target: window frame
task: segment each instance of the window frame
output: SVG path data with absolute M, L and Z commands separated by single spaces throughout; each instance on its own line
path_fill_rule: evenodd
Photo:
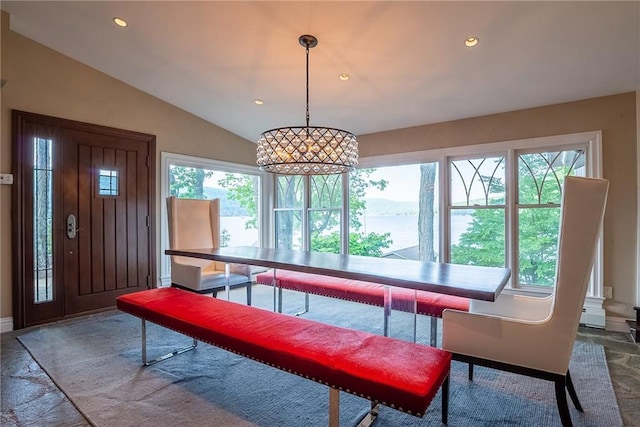
M 270 220 L 273 225 L 270 235 L 271 241 L 275 243 L 277 239 L 275 227 L 275 220 L 276 212 L 293 211 L 301 211 L 301 216 L 302 250 L 310 251 L 311 245 L 311 228 L 309 223 L 311 216 L 311 212 L 324 211 L 338 211 L 340 216 L 339 226 L 340 242 L 340 254 L 344 254 L 348 253 L 349 236 L 348 223 L 347 219 L 349 214 L 349 199 L 348 186 L 349 182 L 348 173 L 342 173 L 341 178 L 342 207 L 334 206 L 327 208 L 312 207 L 311 192 L 311 180 L 309 175 L 299 175 L 302 179 L 302 187 L 303 191 L 302 200 L 302 205 L 300 208 L 282 207 L 277 206 L 276 182 L 277 178 L 281 176 L 285 177 L 288 175 L 278 174 L 273 174 L 272 183 L 272 194 L 271 196 L 272 204 Z
M 450 173 L 449 160 L 454 159 L 499 156 L 505 156 L 505 182 L 508 189 L 515 189 L 517 185 L 517 170 L 514 169 L 519 151 L 558 151 L 575 148 L 580 144 L 585 151 L 585 177 L 602 178 L 602 130 L 578 133 L 548 136 L 437 149 L 359 158 L 360 168 L 371 168 L 431 162 L 439 162 L 440 174 L 440 187 L 438 203 L 442 212 L 448 212 L 449 202 L 449 181 Z M 588 288 L 585 306 L 590 305 L 602 311 L 603 293 L 603 240 L 601 235 L 597 246 L 591 282 Z M 515 242 L 513 237 L 516 230 L 517 209 L 514 191 L 507 191 L 505 200 L 506 208 L 506 266 L 511 269 L 517 262 L 513 246 Z M 440 215 L 439 227 L 440 237 L 440 250 L 442 263 L 450 260 L 450 220 L 448 215 Z M 512 287 L 513 276 L 507 286 L 506 292 L 533 295 L 549 294 L 553 288 L 530 287 Z
M 166 199 L 169 195 L 169 165 L 175 165 L 189 167 L 201 168 L 223 172 L 253 175 L 259 178 L 259 192 L 258 213 L 260 247 L 271 246 L 271 231 L 273 224 L 271 220 L 272 214 L 266 214 L 272 212 L 272 186 L 273 180 L 267 174 L 256 167 L 211 159 L 168 152 L 160 152 L 161 157 L 160 204 L 160 280 L 162 287 L 171 285 L 170 257 L 164 254 L 169 245 L 168 232 L 168 223 L 166 205 Z
M 446 236 L 440 241 L 441 257 L 442 262 L 451 262 L 451 213 L 456 210 L 466 210 L 483 209 L 500 210 L 504 213 L 505 223 L 504 225 L 505 243 L 504 249 L 505 253 L 505 266 L 509 266 L 509 261 L 511 246 L 508 222 L 509 222 L 509 192 L 505 192 L 505 200 L 503 204 L 491 204 L 475 206 L 467 205 L 455 205 L 451 200 L 451 177 L 452 171 L 450 166 L 452 162 L 465 160 L 496 157 L 501 158 L 504 164 L 505 174 L 505 187 L 508 188 L 507 182 L 510 172 L 508 166 L 509 165 L 506 154 L 498 151 L 493 151 L 482 154 L 478 153 L 470 154 L 445 156 L 443 160 L 447 167 L 443 169 L 447 175 L 441 182 L 446 182 L 446 187 L 441 187 L 441 192 L 447 192 L 441 196 L 444 204 L 440 206 L 441 212 L 445 213 L 441 222 L 446 229 Z
M 113 166 L 100 166 L 95 169 L 95 175 L 93 178 L 95 182 L 94 189 L 94 196 L 97 197 L 102 198 L 121 199 L 121 179 L 122 175 L 119 169 Z M 109 188 L 103 188 L 101 182 L 104 177 L 109 178 Z M 102 172 L 106 172 L 109 172 L 109 175 L 103 175 Z M 109 191 L 110 194 L 103 193 L 103 191 Z M 115 194 L 114 191 L 113 184 L 115 181 Z

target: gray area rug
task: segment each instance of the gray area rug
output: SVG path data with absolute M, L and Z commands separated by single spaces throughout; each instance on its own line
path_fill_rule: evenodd
M 327 426 L 328 412 L 328 387 L 316 383 L 202 343 L 196 349 L 147 368 L 141 367 L 140 319 L 120 312 L 109 312 L 41 327 L 17 337 L 52 379 L 92 424 L 102 426 Z M 479 367 L 475 370 L 473 382 L 467 381 L 467 366 L 456 361 L 452 364 L 449 426 L 560 426 L 552 383 Z M 574 426 L 621 426 L 622 422 L 610 379 L 603 347 L 592 343 L 576 342 L 571 363 L 572 377 L 585 411 L 579 414 L 569 403 Z M 311 296 L 311 311 L 305 317 L 379 333 L 382 328 L 382 309 Z M 441 425 L 441 401 L 439 393 L 422 420 L 383 406 L 376 426 L 414 426 Z M 148 323 L 148 356 L 152 358 L 191 343 L 189 338 Z M 341 425 L 351 425 L 369 406 L 366 400 L 341 392 Z M 413 317 L 395 311 L 392 315 L 392 336 L 410 337 L 413 330 Z M 271 290 L 256 285 L 253 296 L 259 306 L 271 308 Z M 429 343 L 428 318 L 418 316 L 418 342 Z M 303 303 L 300 294 L 286 295 L 285 306 L 292 313 Z M 234 299 L 242 300 L 244 295 L 231 293 Z

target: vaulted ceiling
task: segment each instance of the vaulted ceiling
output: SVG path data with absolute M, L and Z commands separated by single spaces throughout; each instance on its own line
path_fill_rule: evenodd
M 305 51 L 297 42 L 301 34 L 314 34 L 320 42 L 310 53 L 310 100 L 311 124 L 336 127 L 363 134 L 625 92 L 640 89 L 640 2 L 529 2 L 431 1 L 281 2 L 259 1 L 206 2 L 88 1 L 57 2 L 3 1 L 1 7 L 11 14 L 11 29 L 21 34 L 254 142 L 262 131 L 276 127 L 305 123 Z M 478 46 L 467 48 L 463 41 L 471 36 L 479 38 Z M 129 26 L 122 29 L 113 23 L 113 17 L 124 17 Z M 344 73 L 351 75 L 347 82 L 337 77 Z M 264 105 L 255 105 L 254 99 L 263 99 Z

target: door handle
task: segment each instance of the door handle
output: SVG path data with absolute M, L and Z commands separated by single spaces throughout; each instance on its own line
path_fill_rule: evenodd
M 76 227 L 76 219 L 75 215 L 71 214 L 67 216 L 67 237 L 70 239 L 74 239 L 76 236 L 78 231 L 82 230 L 77 228 Z

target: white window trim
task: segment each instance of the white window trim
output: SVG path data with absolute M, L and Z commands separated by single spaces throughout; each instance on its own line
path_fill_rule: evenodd
M 258 210 L 259 227 L 260 233 L 259 237 L 261 246 L 270 246 L 270 230 L 272 226 L 270 219 L 272 215 L 265 214 L 271 211 L 272 189 L 273 181 L 270 175 L 256 167 L 180 154 L 168 152 L 161 152 L 160 182 L 161 186 L 160 191 L 161 196 L 160 233 L 160 271 L 159 275 L 161 286 L 167 286 L 171 285 L 170 270 L 170 258 L 163 253 L 168 247 L 168 223 L 166 205 L 166 199 L 169 195 L 169 164 L 200 168 L 232 173 L 241 173 L 259 176 L 261 185 L 261 195 Z
M 602 178 L 602 131 L 586 132 L 488 143 L 439 149 L 400 153 L 359 158 L 360 168 L 373 168 L 432 162 L 439 162 L 440 195 L 439 204 L 443 213 L 445 210 L 449 184 L 448 179 L 448 158 L 462 156 L 467 157 L 477 155 L 482 156 L 499 155 L 513 158 L 515 151 L 522 149 L 560 149 L 564 146 L 578 144 L 586 144 L 586 150 L 585 154 L 590 161 L 587 171 L 588 176 Z M 603 243 L 601 235 L 597 246 L 593 272 L 593 280 L 588 290 L 584 306 L 585 310 L 580 321 L 588 325 L 604 328 L 606 319 L 603 304 L 604 300 L 603 293 Z M 447 253 L 445 245 L 449 240 L 447 221 L 446 215 L 440 215 L 440 254 Z M 537 292 L 530 289 L 507 289 L 505 292 L 523 294 L 540 294 L 542 290 Z M 507 181 L 513 180 L 511 172 L 507 171 Z M 512 261 L 508 260 L 509 266 Z
M 310 228 L 309 223 L 311 212 L 316 211 L 321 211 L 334 210 L 338 211 L 340 216 L 339 227 L 339 231 L 341 238 L 340 254 L 348 254 L 349 231 L 348 226 L 349 200 L 348 183 L 348 173 L 341 173 L 341 180 L 342 206 L 330 208 L 311 208 L 311 180 L 309 176 L 302 176 L 303 182 L 303 195 L 302 206 L 299 208 L 277 207 L 275 184 L 277 177 L 282 175 L 273 174 L 273 179 L 274 185 L 272 198 L 272 202 L 274 207 L 271 211 L 272 221 L 275 227 L 275 218 L 276 212 L 289 210 L 294 211 L 299 211 L 301 215 L 302 235 L 302 250 L 309 251 L 311 246 Z M 270 235 L 274 243 L 276 239 L 276 230 L 273 228 Z

